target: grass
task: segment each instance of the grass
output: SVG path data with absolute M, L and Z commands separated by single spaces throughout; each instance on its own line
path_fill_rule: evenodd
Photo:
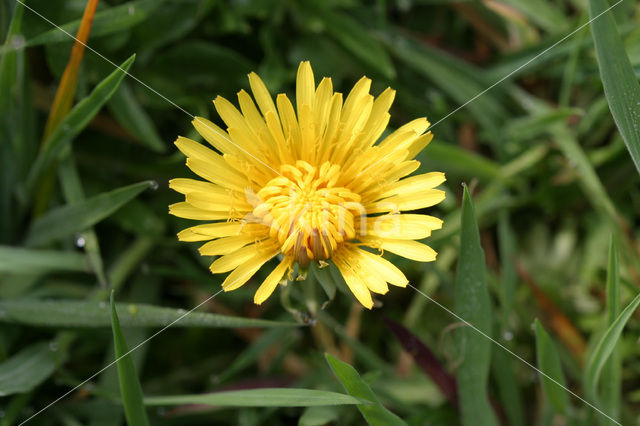
M 97 4 L 84 49 L 29 8 L 70 32 L 86 37 L 91 10 L 82 21 L 86 1 L 30 0 L 25 8 L 14 0 L 0 0 L 0 239 L 0 424 L 71 425 L 293 424 L 312 425 L 460 424 L 465 425 L 632 424 L 640 413 L 636 389 L 640 376 L 637 354 L 639 268 L 640 146 L 639 132 L 640 12 L 635 1 L 519 0 L 484 2 L 424 0 L 415 2 L 270 0 L 226 2 L 203 0 L 103 0 Z M 272 91 L 294 94 L 295 71 L 300 60 L 310 60 L 317 76 L 332 76 L 336 89 L 345 92 L 364 74 L 372 78 L 375 95 L 390 86 L 397 90 L 390 128 L 425 114 L 434 125 L 435 141 L 419 155 L 420 172 L 445 171 L 447 199 L 430 211 L 446 224 L 427 241 L 439 252 L 437 262 L 422 264 L 386 254 L 424 295 L 410 288 L 392 290 L 373 311 L 363 310 L 331 271 L 312 269 L 307 280 L 280 289 L 260 307 L 252 303 L 254 289 L 268 270 L 237 291 L 218 294 L 222 277 L 212 275 L 193 244 L 177 242 L 175 234 L 189 222 L 167 215 L 167 206 L 180 198 L 167 187 L 169 178 L 190 176 L 172 142 L 180 135 L 197 139 L 189 114 L 204 116 L 221 125 L 210 103 L 218 94 L 233 100 L 238 89 L 248 89 L 247 73 L 257 71 Z M 487 335 L 537 368 L 538 372 L 487 339 Z M 592 17 L 595 21 L 558 44 Z M 557 385 L 564 384 L 582 401 Z

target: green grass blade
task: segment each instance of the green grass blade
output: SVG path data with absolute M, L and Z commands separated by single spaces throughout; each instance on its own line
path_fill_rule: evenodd
M 502 315 L 501 321 L 502 323 L 502 330 L 505 332 L 510 331 L 511 327 L 509 323 L 513 309 L 515 294 L 518 282 L 518 278 L 515 266 L 515 260 L 517 245 L 515 232 L 511 224 L 508 211 L 505 209 L 500 212 L 498 218 L 498 241 L 500 256 L 500 262 L 502 277 L 501 301 Z
M 593 399 L 597 394 L 597 386 L 599 377 L 606 362 L 613 351 L 628 320 L 640 304 L 640 294 L 638 294 L 626 307 L 609 327 L 596 346 L 587 363 L 585 378 L 585 383 L 587 394 Z
M 76 203 L 58 207 L 51 210 L 36 220 L 32 225 L 26 240 L 27 245 L 35 246 L 42 245 L 87 229 L 110 215 L 127 202 L 134 198 L 146 189 L 152 186 L 153 182 L 145 181 L 103 193 Z
M 30 300 L 11 300 L 9 301 L 0 301 L 0 310 L 4 315 L 0 317 L 0 321 L 34 326 L 57 327 L 110 327 L 110 314 L 105 303 L 61 300 L 50 301 Z M 120 323 L 124 327 L 157 327 L 166 326 L 185 314 L 185 310 L 168 308 L 143 304 L 132 304 L 117 303 L 117 307 Z M 295 327 L 300 325 L 292 322 L 282 322 L 222 315 L 199 312 L 192 312 L 175 323 L 171 327 L 197 327 L 220 328 L 259 327 Z
M 68 204 L 72 204 L 85 201 L 85 196 L 80 177 L 76 168 L 74 157 L 70 151 L 69 155 L 65 156 L 61 162 L 58 171 L 65 199 Z M 78 238 L 84 240 L 84 250 L 87 255 L 92 270 L 98 279 L 99 283 L 105 287 L 107 286 L 106 276 L 104 270 L 104 265 L 96 232 L 92 227 L 81 233 Z
M 535 323 L 536 327 L 536 344 L 538 367 L 546 376 L 542 376 L 542 388 L 545 396 L 551 404 L 556 413 L 562 414 L 566 413 L 569 403 L 569 399 L 568 394 L 564 388 L 567 384 L 563 373 L 559 356 L 555 347 L 550 337 L 544 329 L 540 322 L 536 319 Z
M 122 82 L 118 91 L 116 91 L 107 105 L 111 113 L 119 122 L 124 127 L 135 136 L 144 145 L 155 152 L 162 152 L 166 151 L 166 145 L 159 135 L 153 122 L 147 113 L 141 106 L 135 97 L 132 89 L 126 82 Z
M 455 287 L 455 313 L 487 335 L 491 337 L 492 319 L 491 305 L 485 276 L 485 257 L 480 242 L 479 232 L 474 209 L 468 189 L 465 185 L 462 206 L 460 249 Z M 467 326 L 458 330 L 458 346 L 462 360 L 456 372 L 459 394 L 459 399 L 463 425 L 468 426 L 481 424 L 486 425 L 498 425 L 489 401 L 487 388 L 490 365 L 491 342 L 484 336 Z
M 370 404 L 359 404 L 358 408 L 367 422 L 372 426 L 385 425 L 407 425 L 402 419 L 385 408 L 379 401 L 369 386 L 352 366 L 335 358 L 329 354 L 325 354 L 328 363 L 336 376 L 348 393 L 354 397 L 373 402 Z
M 620 416 L 621 398 L 621 392 L 622 360 L 620 352 L 620 342 L 617 342 L 609 358 L 603 367 L 600 391 L 600 407 L 610 416 L 614 419 L 618 420 Z M 607 326 L 611 326 L 615 321 L 620 312 L 620 294 L 619 273 L 616 238 L 612 235 L 610 243 L 609 257 L 606 290 Z M 616 424 L 610 420 L 605 418 L 601 418 L 602 423 L 607 425 Z
M 612 114 L 638 172 L 640 172 L 640 133 L 637 126 L 640 121 L 640 87 L 617 29 L 615 21 L 611 12 L 603 12 L 610 6 L 606 0 L 589 0 L 589 6 L 590 16 L 592 20 L 591 29 L 605 94 Z
M 418 157 L 425 169 L 430 168 L 447 171 L 447 176 L 453 174 L 461 176 L 465 178 L 477 178 L 484 181 L 497 180 L 504 180 L 500 170 L 500 166 L 493 161 L 485 157 L 450 143 L 437 140 L 420 153 Z
M 129 2 L 100 11 L 94 15 L 91 33 L 92 38 L 94 38 L 123 31 L 134 26 L 148 18 L 151 13 L 160 6 L 163 0 L 140 0 Z M 26 41 L 26 47 L 36 46 L 46 44 L 65 42 L 70 41 L 70 36 L 65 33 L 75 34 L 80 26 L 81 20 L 79 19 L 59 26 L 66 32 L 62 32 L 59 28 L 54 28 L 43 33 L 37 35 Z
M 129 349 L 121 330 L 114 300 L 114 292 L 112 292 L 110 300 L 112 329 L 114 341 L 115 355 L 117 361 L 117 365 L 122 401 L 128 425 L 133 426 L 143 426 L 149 424 L 143 399 L 142 391 L 133 361 L 129 353 Z
M 135 59 L 135 55 L 132 55 L 114 71 L 97 85 L 89 95 L 73 107 L 51 134 L 43 143 L 43 148 L 36 159 L 29 174 L 26 185 L 27 193 L 32 194 L 36 186 L 43 175 L 49 169 L 65 146 L 84 129 L 117 89 Z
M 480 93 L 493 83 L 479 78 L 482 74 L 479 70 L 466 63 L 406 36 L 399 32 L 395 32 L 385 37 L 385 41 L 389 49 L 403 64 L 419 73 L 452 98 L 459 105 L 465 104 L 471 99 L 476 98 L 466 106 L 471 114 L 486 128 L 495 130 L 500 122 L 506 115 L 506 110 L 492 91 L 475 98 Z
M 19 103 L 16 99 L 21 77 L 19 70 L 25 65 L 25 55 L 11 50 L 0 57 L 0 139 L 4 142 L 0 143 L 0 224 L 0 242 L 7 243 L 12 241 L 15 230 L 14 222 L 18 219 L 14 217 L 13 196 L 14 186 L 18 178 L 19 150 L 19 139 L 15 137 L 17 133 Z M 5 42 L 5 46 L 21 39 L 21 31 L 24 8 L 22 4 L 16 3 Z
M 172 405 L 199 404 L 232 407 L 298 407 L 321 406 L 349 405 L 362 404 L 363 401 L 352 396 L 335 392 L 307 389 L 283 388 L 263 388 L 255 389 L 219 392 L 206 394 L 146 397 L 144 401 L 146 405 L 156 406 L 161 405 Z
M 550 32 L 562 32 L 566 28 L 569 21 L 565 18 L 564 13 L 552 2 L 545 0 L 504 0 L 503 3 L 508 4 L 525 15 L 530 20 L 541 28 Z
M 17 354 L 0 364 L 0 396 L 4 396 L 19 393 L 27 392 L 35 387 L 45 380 L 54 370 L 56 365 L 52 350 L 50 348 L 48 343 L 36 343 L 24 349 Z
M 78 271 L 89 272 L 89 265 L 87 259 L 83 254 L 72 252 L 68 252 L 49 250 L 36 250 L 16 247 L 4 246 L 0 245 L 0 273 L 25 274 L 30 274 L 44 273 L 54 271 Z
M 375 70 L 387 79 L 394 79 L 396 72 L 393 63 L 386 51 L 380 44 L 360 23 L 349 16 L 322 6 L 318 7 L 312 7 L 313 2 L 305 2 L 306 6 L 310 8 L 309 13 L 316 18 L 320 18 L 324 21 L 324 25 L 327 31 L 345 50 L 371 69 Z

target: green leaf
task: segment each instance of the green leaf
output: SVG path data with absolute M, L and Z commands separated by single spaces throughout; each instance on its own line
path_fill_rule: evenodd
M 385 408 L 379 401 L 369 386 L 352 366 L 339 360 L 327 353 L 325 356 L 333 372 L 349 394 L 360 399 L 373 402 L 370 404 L 359 404 L 358 408 L 367 422 L 372 426 L 385 425 L 407 425 L 402 419 Z
M 337 421 L 339 417 L 339 412 L 333 407 L 323 407 L 320 406 L 316 407 L 311 407 L 307 408 L 299 419 L 298 426 L 323 426 L 333 422 Z
M 536 318 L 535 322 L 536 328 L 536 343 L 538 367 L 546 376 L 541 376 L 543 392 L 553 407 L 556 413 L 562 414 L 566 412 L 569 402 L 568 394 L 566 390 L 566 381 L 562 369 L 559 356 L 555 347 L 550 337 Z
M 117 69 L 98 84 L 88 96 L 75 105 L 50 135 L 43 143 L 43 147 L 35 161 L 27 179 L 26 188 L 28 194 L 32 194 L 40 179 L 56 160 L 61 151 L 84 129 L 113 94 L 130 68 L 135 58 L 135 54 L 130 57 Z
M 530 20 L 543 29 L 552 32 L 562 32 L 567 26 L 568 21 L 561 10 L 552 2 L 544 0 L 503 0 L 503 2 L 513 7 L 524 14 Z
M 132 1 L 97 12 L 94 17 L 91 30 L 91 39 L 101 36 L 121 32 L 134 26 L 148 18 L 151 12 L 161 6 L 164 0 L 139 0 L 137 1 Z M 75 34 L 80 26 L 81 19 L 79 19 L 68 23 L 39 34 L 26 41 L 26 47 L 36 46 L 46 44 L 68 42 L 71 38 L 69 34 Z
M 585 386 L 588 394 L 592 397 L 596 395 L 598 382 L 600 374 L 607 360 L 614 350 L 617 343 L 628 320 L 640 304 L 640 294 L 638 294 L 626 307 L 608 328 L 597 344 L 587 363 L 585 378 Z
M 134 364 L 129 352 L 127 344 L 121 330 L 114 300 L 114 292 L 112 291 L 110 300 L 111 308 L 111 319 L 114 342 L 115 353 L 119 378 L 121 396 L 128 425 L 135 426 L 149 425 L 143 400 L 142 390 L 139 382 Z
M 294 407 L 327 406 L 362 404 L 363 401 L 348 395 L 334 392 L 308 389 L 282 388 L 261 388 L 255 389 L 220 392 L 206 394 L 146 397 L 144 401 L 146 405 L 171 405 L 200 404 L 233 407 Z
M 620 352 L 620 342 L 617 342 L 609 358 L 603 367 L 602 374 L 601 387 L 600 408 L 615 420 L 619 420 L 620 414 L 621 400 L 622 360 Z M 606 289 L 607 326 L 611 326 L 620 312 L 620 302 L 619 273 L 617 251 L 617 245 L 615 237 L 612 234 L 610 243 L 608 271 Z M 599 417 L 602 423 L 609 425 L 616 423 L 603 417 Z
M 0 272 L 6 272 L 16 274 L 31 274 L 44 273 L 52 271 L 89 271 L 89 265 L 87 259 L 83 254 L 72 252 L 68 252 L 49 250 L 38 250 L 6 246 L 0 246 Z
M 417 156 L 426 169 L 430 167 L 441 170 L 446 170 L 447 174 L 452 173 L 465 177 L 486 180 L 503 180 L 499 165 L 486 157 L 480 155 L 444 141 L 436 140 Z
M 388 79 L 393 79 L 396 73 L 394 66 L 389 56 L 385 50 L 375 38 L 357 21 L 345 14 L 333 11 L 323 7 L 318 7 L 310 11 L 314 18 L 318 17 L 322 19 L 327 32 L 346 50 L 356 58 Z M 308 8 L 313 2 L 305 2 Z
M 52 373 L 56 366 L 52 351 L 47 343 L 36 343 L 24 349 L 1 364 L 0 365 L 0 396 L 4 396 L 13 394 L 26 392 L 34 388 L 46 379 Z
M 111 322 L 110 315 L 105 302 L 93 302 L 58 300 L 47 301 L 33 300 L 12 300 L 10 301 L 0 301 L 0 321 L 34 326 L 55 327 L 109 327 Z M 117 307 L 120 323 L 126 327 L 158 327 L 170 324 L 185 314 L 186 310 L 167 308 L 142 304 L 131 304 L 117 303 Z M 260 327 L 296 327 L 298 323 L 272 321 L 259 319 L 236 317 L 198 312 L 191 312 L 175 323 L 171 327 L 211 327 L 215 328 Z
M 148 188 L 152 187 L 154 183 L 150 181 L 144 181 L 97 195 L 79 202 L 58 207 L 51 210 L 36 220 L 32 225 L 27 237 L 26 244 L 34 246 L 42 245 L 87 229 L 110 215 L 123 205 Z
M 112 115 L 117 119 L 119 123 L 135 136 L 144 145 L 155 152 L 164 152 L 166 149 L 166 145 L 159 135 L 152 121 L 149 116 L 136 99 L 131 88 L 126 82 L 122 82 L 119 89 L 115 92 L 107 106 Z
M 589 0 L 590 19 L 592 19 L 591 28 L 605 94 L 612 114 L 638 172 L 640 172 L 640 132 L 638 128 L 640 121 L 640 87 L 617 29 L 613 15 L 610 11 L 604 12 L 609 6 L 607 0 Z
M 20 71 L 25 65 L 25 55 L 18 52 L 13 51 L 3 54 L 0 60 L 0 139 L 4 142 L 0 143 L 0 224 L 0 242 L 10 242 L 15 232 L 14 222 L 15 207 L 13 196 L 15 185 L 19 178 L 20 153 L 24 153 L 26 146 L 24 139 L 18 137 L 21 108 L 26 103 L 22 101 L 21 87 L 25 78 Z M 16 3 L 4 46 L 22 41 L 21 29 L 24 9 L 22 4 Z
M 433 82 L 436 87 L 446 93 L 460 105 L 466 105 L 472 115 L 484 126 L 492 130 L 496 130 L 500 122 L 506 115 L 505 109 L 493 92 L 477 96 L 493 83 L 480 78 L 482 74 L 479 70 L 466 63 L 406 36 L 398 31 L 385 36 L 385 42 L 392 53 L 409 68 L 412 68 L 427 79 Z
M 480 242 L 479 231 L 471 198 L 466 185 L 463 193 L 460 242 L 460 250 L 455 287 L 455 312 L 458 317 L 471 324 L 479 330 L 475 330 L 468 326 L 458 329 L 458 346 L 462 360 L 456 372 L 462 418 L 462 424 L 466 426 L 477 425 L 498 425 L 489 401 L 487 388 L 490 365 L 491 342 L 486 336 L 491 336 L 492 320 L 491 304 L 485 277 L 485 257 Z

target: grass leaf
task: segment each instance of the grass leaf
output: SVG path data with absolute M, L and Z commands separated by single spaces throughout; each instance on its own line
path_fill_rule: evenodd
M 132 1 L 100 11 L 95 14 L 92 27 L 92 37 L 97 37 L 120 32 L 132 27 L 148 18 L 151 13 L 160 6 L 164 0 L 139 0 Z M 81 18 L 74 21 L 61 25 L 61 29 L 55 28 L 42 33 L 26 41 L 26 47 L 36 46 L 46 44 L 65 42 L 70 40 L 69 34 L 74 34 L 79 28 L 81 24 Z
M 603 367 L 601 384 L 600 407 L 612 418 L 618 420 L 620 415 L 622 370 L 622 360 L 620 352 L 620 342 L 617 342 L 609 358 Z M 612 234 L 610 243 L 606 293 L 607 322 L 607 326 L 611 326 L 615 321 L 620 312 L 620 295 L 619 272 L 617 250 L 617 245 L 615 237 Z M 609 425 L 615 423 L 610 420 L 603 417 L 599 417 L 603 423 Z
M 133 361 L 129 353 L 129 349 L 121 330 L 114 300 L 114 292 L 112 291 L 110 300 L 111 308 L 111 319 L 114 344 L 122 400 L 128 425 L 133 426 L 143 426 L 149 424 L 143 399 L 142 391 Z
M 158 133 L 153 122 L 147 113 L 141 106 L 135 97 L 133 91 L 127 82 L 122 82 L 118 90 L 116 91 L 107 105 L 112 115 L 130 132 L 144 145 L 155 152 L 162 152 L 166 151 L 166 145 Z
M 83 231 L 107 217 L 127 202 L 134 198 L 154 183 L 150 181 L 145 181 L 103 193 L 76 203 L 62 206 L 52 209 L 33 223 L 27 238 L 27 244 L 33 246 L 42 245 L 61 238 Z
M 640 294 L 638 294 L 626 307 L 609 327 L 599 341 L 588 360 L 585 377 L 585 386 L 587 391 L 587 395 L 594 397 L 597 391 L 597 386 L 600 374 L 607 360 L 613 351 L 628 320 L 640 304 Z
M 416 40 L 396 32 L 385 38 L 387 46 L 396 57 L 409 68 L 413 69 L 431 81 L 441 90 L 448 94 L 454 101 L 460 105 L 466 104 L 469 100 L 475 99 L 466 106 L 472 115 L 484 126 L 492 130 L 496 130 L 499 123 L 506 114 L 505 109 L 494 93 L 486 93 L 476 98 L 478 94 L 484 91 L 493 82 L 482 80 L 479 70 L 468 64 Z
M 29 274 L 44 273 L 52 271 L 80 271 L 89 272 L 89 265 L 86 257 L 82 254 L 74 252 L 67 252 L 51 250 L 38 250 L 16 247 L 4 246 L 0 245 L 0 272 L 4 273 L 23 274 Z
M 542 375 L 542 390 L 556 412 L 561 414 L 566 413 L 569 402 L 568 394 L 563 387 L 566 387 L 566 381 L 562 369 L 559 356 L 555 347 L 550 337 L 544 329 L 540 322 L 536 319 L 535 323 L 536 327 L 536 344 L 538 367 L 541 371 L 559 383 L 556 383 L 547 377 Z
M 455 313 L 487 335 L 491 337 L 492 319 L 491 303 L 486 283 L 485 258 L 480 242 L 479 232 L 472 200 L 466 185 L 463 194 L 461 223 L 460 250 L 455 287 Z M 467 326 L 458 330 L 458 345 L 462 360 L 456 372 L 463 425 L 467 426 L 480 424 L 487 425 L 497 425 L 496 419 L 489 402 L 487 386 L 490 366 L 491 342 L 477 331 Z
M 0 311 L 4 313 L 0 321 L 34 326 L 53 327 L 110 327 L 110 314 L 106 308 L 106 304 L 102 302 L 91 302 L 60 300 L 43 301 L 37 300 L 12 300 L 10 301 L 0 301 Z M 185 310 L 160 307 L 147 304 L 119 303 L 116 304 L 121 325 L 125 327 L 159 327 L 168 325 L 184 314 Z M 297 323 L 237 317 L 199 312 L 192 312 L 171 326 L 174 327 L 212 327 L 216 328 L 259 327 L 296 327 Z
M 363 404 L 363 401 L 352 396 L 335 392 L 307 389 L 283 388 L 263 388 L 257 389 L 230 391 L 193 395 L 159 396 L 145 398 L 145 404 L 154 406 L 167 405 L 201 404 L 231 407 L 294 407 L 327 406 Z
M 612 114 L 638 172 L 640 172 L 640 132 L 638 128 L 640 121 L 640 87 L 617 29 L 613 15 L 610 11 L 604 12 L 610 6 L 606 0 L 589 0 L 590 17 L 593 21 L 591 27 L 596 53 L 605 94 Z
M 72 109 L 43 143 L 43 148 L 36 159 L 27 179 L 27 193 L 31 195 L 42 176 L 55 161 L 58 155 L 67 144 L 84 129 L 117 89 L 135 59 L 135 55 L 131 55 L 125 62 L 97 85 L 90 94 L 76 105 Z
M 385 425 L 407 425 L 402 419 L 385 408 L 379 401 L 369 386 L 352 366 L 335 358 L 329 354 L 325 354 L 326 359 L 337 378 L 342 384 L 348 393 L 354 397 L 373 402 L 370 404 L 359 404 L 358 408 L 367 422 L 372 426 Z
M 1 364 L 0 365 L 0 396 L 4 396 L 19 393 L 23 393 L 32 389 L 48 378 L 55 368 L 55 361 L 51 350 L 48 343 L 43 342 L 34 344 L 24 349 Z

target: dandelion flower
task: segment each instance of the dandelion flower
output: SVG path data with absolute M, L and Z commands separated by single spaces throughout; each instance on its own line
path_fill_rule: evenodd
M 254 302 L 260 304 L 271 295 L 279 283 L 289 279 L 294 265 L 305 268 L 313 261 L 322 267 L 333 261 L 358 301 L 367 308 L 374 306 L 371 292 L 381 294 L 388 292 L 388 284 L 403 287 L 409 282 L 402 272 L 382 256 L 384 250 L 419 262 L 435 261 L 436 251 L 417 240 L 423 239 L 442 226 L 442 221 L 432 216 L 406 212 L 433 206 L 445 198 L 444 192 L 435 188 L 445 180 L 444 173 L 434 172 L 407 177 L 420 167 L 415 157 L 432 139 L 427 118 L 412 120 L 378 142 L 388 123 L 395 91 L 387 87 L 376 99 L 369 93 L 371 80 L 365 77 L 359 80 L 344 101 L 342 93 L 334 93 L 331 78 L 325 78 L 316 86 L 310 62 L 301 62 L 297 74 L 295 107 L 285 94 L 279 94 L 274 101 L 261 79 L 254 72 L 248 76 L 253 97 L 243 90 L 238 93 L 239 110 L 221 96 L 214 100 L 215 109 L 227 126 L 226 132 L 205 118 L 196 117 L 192 123 L 200 134 L 216 151 L 185 137 L 179 137 L 174 144 L 187 156 L 187 167 L 206 181 L 182 178 L 170 180 L 170 187 L 185 195 L 185 201 L 169 206 L 172 215 L 208 222 L 182 230 L 178 235 L 180 241 L 207 241 L 198 249 L 204 256 L 219 256 L 209 267 L 213 273 L 230 273 L 221 285 L 226 292 L 241 287 L 269 260 L 278 256 L 279 262 L 255 292 Z

